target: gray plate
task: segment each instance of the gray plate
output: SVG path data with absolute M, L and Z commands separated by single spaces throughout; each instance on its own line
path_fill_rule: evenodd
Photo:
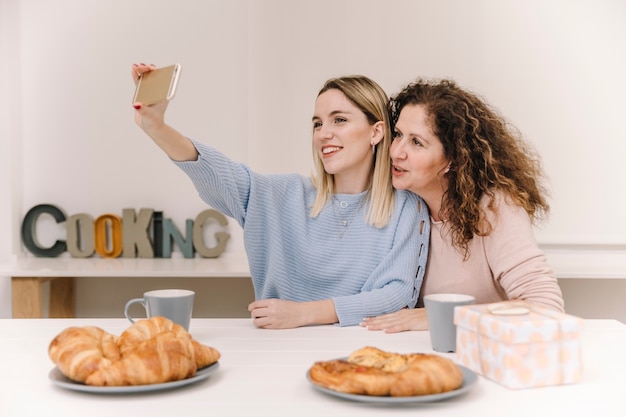
M 199 370 L 193 377 L 182 380 L 156 384 L 132 386 L 92 386 L 74 381 L 68 378 L 56 367 L 51 370 L 49 374 L 49 379 L 56 385 L 66 389 L 85 392 L 105 394 L 133 393 L 155 391 L 171 389 L 195 383 L 206 379 L 219 368 L 219 361 L 213 364 Z
M 472 386 L 476 383 L 478 379 L 477 374 L 464 366 L 458 365 L 461 368 L 463 376 L 463 382 L 460 388 L 450 391 L 438 394 L 403 397 L 377 396 L 350 394 L 339 392 L 319 386 L 310 379 L 308 371 L 306 375 L 314 388 L 326 394 L 337 397 L 353 401 L 388 404 L 418 403 L 439 401 L 459 396 L 469 391 Z

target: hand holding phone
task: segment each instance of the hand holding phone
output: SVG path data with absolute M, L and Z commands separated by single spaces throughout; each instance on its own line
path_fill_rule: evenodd
M 181 69 L 180 63 L 142 73 L 139 77 L 134 96 L 133 97 L 133 103 L 139 102 L 145 105 L 151 105 L 166 100 L 171 100 L 175 94 Z

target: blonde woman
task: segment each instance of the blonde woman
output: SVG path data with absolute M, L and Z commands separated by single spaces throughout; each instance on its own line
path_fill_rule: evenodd
M 390 136 L 386 94 L 374 81 L 362 76 L 349 76 L 329 80 L 318 93 L 312 119 L 312 145 L 316 172 L 310 179 L 296 174 L 264 175 L 253 172 L 246 165 L 232 161 L 214 148 L 186 137 L 164 122 L 167 101 L 147 107 L 141 103 L 134 103 L 136 122 L 153 141 L 190 177 L 203 200 L 212 207 L 233 218 L 241 225 L 255 292 L 255 301 L 248 306 L 255 325 L 262 328 L 293 328 L 306 325 L 338 323 L 343 326 L 356 325 L 366 316 L 373 316 L 415 306 L 422 281 L 427 253 L 429 230 L 427 210 L 421 199 L 406 191 L 394 191 L 391 183 L 389 150 Z M 152 70 L 154 66 L 134 65 L 131 71 L 136 82 L 139 74 Z

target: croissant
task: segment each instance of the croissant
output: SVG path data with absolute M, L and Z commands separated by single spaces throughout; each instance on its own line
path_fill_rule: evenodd
M 139 343 L 147 340 L 165 331 L 172 331 L 179 337 L 190 338 L 189 333 L 180 325 L 162 316 L 157 316 L 151 318 L 137 321 L 127 328 L 120 336 L 117 342 L 121 353 L 123 354 L 129 349 L 136 347 Z
M 152 384 L 180 380 L 193 376 L 196 372 L 197 368 L 194 358 L 194 349 L 191 342 L 191 338 L 180 337 L 172 331 L 165 331 L 140 343 L 126 352 L 122 359 L 108 366 L 100 368 L 86 378 L 87 385 L 106 386 L 119 386 Z
M 200 343 L 195 340 L 192 340 L 192 344 L 194 348 L 194 356 L 196 364 L 198 369 L 201 369 L 218 361 L 221 356 L 220 352 L 216 349 L 210 346 L 204 345 Z
M 205 367 L 218 361 L 220 357 L 220 352 L 209 346 L 203 345 L 192 339 L 188 332 L 180 325 L 164 317 L 158 316 L 149 319 L 137 321 L 123 332 L 118 339 L 118 345 L 122 354 L 125 355 L 128 350 L 133 349 L 140 343 L 154 337 L 159 334 L 166 331 L 173 331 L 177 337 L 191 340 L 193 347 L 193 355 L 198 369 Z
M 312 382 L 318 385 L 335 391 L 353 394 L 396 397 L 426 395 L 447 392 L 458 388 L 462 385 L 463 377 L 461 369 L 451 360 L 440 355 L 422 353 L 400 354 L 387 352 L 371 347 L 365 347 L 354 352 L 345 360 L 318 361 L 309 370 L 309 376 Z
M 64 375 L 73 380 L 91 385 L 108 386 L 139 385 L 161 383 L 189 378 L 200 369 L 218 361 L 221 353 L 214 348 L 195 341 L 183 327 L 163 317 L 155 317 L 135 322 L 118 337 L 92 326 L 67 328 L 57 335 L 50 344 L 48 350 L 50 358 Z
M 84 382 L 88 376 L 102 367 L 110 366 L 112 362 L 119 360 L 121 355 L 120 351 L 116 342 L 116 337 L 97 327 L 89 326 L 85 327 L 71 327 L 64 330 L 55 337 L 51 342 L 48 349 L 49 356 L 64 375 L 77 382 Z

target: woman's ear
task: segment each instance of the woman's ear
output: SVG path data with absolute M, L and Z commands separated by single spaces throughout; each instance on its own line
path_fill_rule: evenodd
M 445 174 L 449 172 L 451 167 L 451 161 L 450 161 L 444 170 L 444 174 Z
M 385 129 L 384 130 L 385 125 L 383 121 L 379 121 L 372 125 L 372 136 L 370 142 L 371 145 L 374 146 L 381 142 L 383 140 Z

